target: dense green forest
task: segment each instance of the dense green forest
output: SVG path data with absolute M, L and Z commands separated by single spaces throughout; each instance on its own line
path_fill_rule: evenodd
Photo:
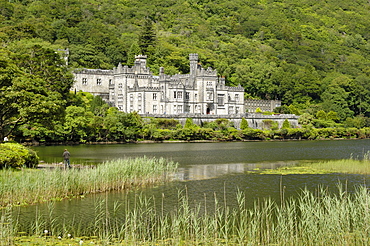
M 188 53 L 198 53 L 202 66 L 215 68 L 230 86 L 240 84 L 245 88 L 245 98 L 274 99 L 282 100 L 283 106 L 277 110 L 282 113 L 304 114 L 303 119 L 330 120 L 343 125 L 368 126 L 370 113 L 370 2 L 365 0 L 329 0 L 325 1 L 307 0 L 283 0 L 277 1 L 265 0 L 233 1 L 181 0 L 153 1 L 141 0 L 45 0 L 41 1 L 25 0 L 0 0 L 0 87 L 0 105 L 2 111 L 0 117 L 0 137 L 13 134 L 25 134 L 25 129 L 34 129 L 34 125 L 50 128 L 60 127 L 72 106 L 79 108 L 78 97 L 71 95 L 68 90 L 72 83 L 71 69 L 80 67 L 110 69 L 119 63 L 132 65 L 135 54 L 148 54 L 148 64 L 155 74 L 162 65 L 168 74 L 189 72 Z M 64 66 L 64 61 L 59 58 L 58 49 L 69 49 L 68 67 Z

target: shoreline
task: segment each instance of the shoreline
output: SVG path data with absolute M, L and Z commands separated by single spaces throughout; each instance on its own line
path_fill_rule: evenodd
M 164 143 L 162 144 L 171 143 L 209 143 L 232 142 L 277 142 L 300 141 L 332 141 L 339 140 L 337 141 L 344 140 L 353 140 L 370 139 L 368 138 L 321 138 L 319 139 L 279 139 L 257 140 L 229 140 L 231 141 L 225 140 L 163 140 L 159 141 L 153 140 L 133 141 L 127 142 L 114 141 L 104 142 L 88 142 L 84 143 L 76 142 L 70 142 L 56 143 L 52 142 L 48 143 L 40 143 L 38 142 L 36 143 L 27 142 L 19 143 L 25 146 L 56 146 L 61 145 L 59 146 L 78 145 L 100 145 L 123 144 L 147 144 Z

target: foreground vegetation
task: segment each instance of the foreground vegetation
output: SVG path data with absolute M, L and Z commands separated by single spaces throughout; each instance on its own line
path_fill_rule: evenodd
M 49 218 L 36 218 L 33 226 L 24 236 L 18 233 L 16 220 L 9 210 L 3 210 L 0 223 L 0 239 L 3 245 L 12 244 L 77 244 L 82 242 L 95 243 L 101 245 L 228 245 L 368 245 L 370 241 L 370 196 L 366 187 L 358 187 L 357 191 L 350 194 L 345 191 L 338 185 L 339 191 L 335 194 L 328 194 L 325 189 L 312 193 L 307 190 L 303 191 L 298 199 L 289 199 L 277 203 L 269 199 L 262 201 L 256 202 L 253 208 L 247 208 L 246 201 L 249 194 L 237 193 L 237 207 L 231 208 L 224 203 L 219 203 L 216 196 L 212 202 L 214 210 L 208 211 L 206 202 L 203 206 L 191 204 L 185 193 L 180 193 L 177 207 L 168 213 L 156 208 L 154 199 L 139 197 L 131 207 L 126 204 L 115 204 L 115 208 L 113 213 L 106 212 L 106 200 L 97 202 L 96 207 L 97 213 L 94 221 L 89 226 L 56 224 L 57 216 L 53 214 L 51 204 Z M 124 213 L 119 217 L 114 214 Z
M 98 165 L 94 168 L 70 169 L 59 168 L 49 169 L 29 169 L 25 168 L 16 170 L 12 169 L 5 169 L 0 171 L 0 207 L 4 207 L 10 205 L 25 205 L 38 203 L 53 200 L 58 200 L 78 196 L 82 196 L 86 194 L 106 191 L 131 189 L 163 182 L 170 179 L 170 175 L 176 170 L 177 164 L 171 161 L 167 161 L 162 158 L 149 158 L 143 157 L 132 159 L 120 159 L 106 162 Z

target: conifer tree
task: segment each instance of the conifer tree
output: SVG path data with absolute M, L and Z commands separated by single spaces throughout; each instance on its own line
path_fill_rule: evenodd
M 241 121 L 240 128 L 241 130 L 245 130 L 245 129 L 249 128 L 249 125 L 247 120 L 243 117 Z
M 291 128 L 291 126 L 288 120 L 289 119 L 285 119 L 282 126 L 282 129 L 286 129 Z
M 153 28 L 153 24 L 149 17 L 145 18 L 141 33 L 140 32 L 139 41 L 139 46 L 144 55 L 151 55 L 153 52 L 155 44 L 156 36 Z

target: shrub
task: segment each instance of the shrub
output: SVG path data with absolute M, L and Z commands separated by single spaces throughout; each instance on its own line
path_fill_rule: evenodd
M 266 133 L 267 132 L 259 129 L 255 129 L 249 128 L 247 129 L 242 131 L 244 136 L 243 135 L 244 139 L 249 140 L 266 140 L 268 138 Z
M 0 168 L 17 168 L 25 166 L 31 168 L 37 166 L 39 159 L 35 151 L 16 143 L 3 143 L 5 144 L 0 144 Z
M 279 123 L 270 119 L 266 119 L 264 120 L 263 121 L 263 129 L 277 130 L 279 128 L 278 124 Z
M 192 118 L 187 118 L 186 121 L 184 128 L 197 128 L 199 127 L 195 124 L 194 123 Z
M 291 125 L 289 121 L 287 120 L 289 119 L 285 119 L 282 125 L 282 129 L 287 129 L 291 128 Z
M 248 129 L 249 127 L 248 121 L 243 117 L 241 121 L 240 128 L 242 130 Z
M 179 121 L 174 119 L 158 118 L 154 118 L 156 119 L 152 119 L 152 123 L 153 123 L 158 127 L 156 128 L 163 129 L 176 129 L 179 123 Z

